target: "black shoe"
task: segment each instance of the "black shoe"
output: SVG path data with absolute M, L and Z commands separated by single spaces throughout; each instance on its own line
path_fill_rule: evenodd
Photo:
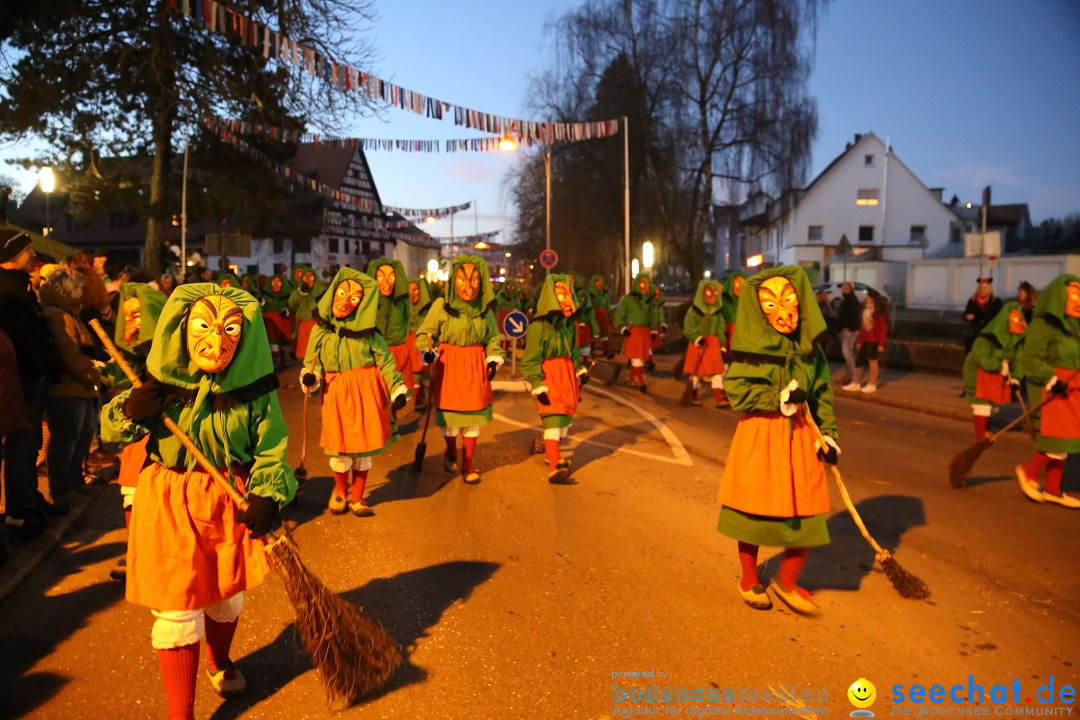
M 60 502 L 52 503 L 43 500 L 39 502 L 39 507 L 45 514 L 56 517 L 61 517 L 67 515 L 71 509 L 67 505 Z

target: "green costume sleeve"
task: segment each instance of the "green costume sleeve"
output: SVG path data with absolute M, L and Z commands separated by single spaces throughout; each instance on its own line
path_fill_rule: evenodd
M 600 327 L 596 317 L 595 309 L 590 308 L 587 313 L 588 321 L 591 327 L 593 337 L 596 338 L 600 336 Z
M 779 381 L 780 367 L 774 365 L 733 362 L 725 379 L 724 388 L 733 410 L 740 412 L 779 412 L 780 392 L 783 386 Z
M 620 331 L 629 324 L 627 318 L 628 306 L 631 296 L 628 294 L 623 296 L 618 305 L 615 312 L 614 321 L 615 328 Z
M 398 386 L 403 386 L 404 382 L 402 375 L 396 369 L 396 362 L 384 338 L 379 333 L 375 333 L 367 340 L 376 364 L 389 392 L 392 394 Z
M 501 347 L 501 338 L 495 313 L 488 311 L 484 317 L 486 329 L 484 337 L 482 341 L 486 348 L 486 354 L 488 358 L 495 357 L 505 359 L 505 353 Z
M 695 307 L 691 306 L 685 316 L 683 324 L 683 331 L 686 338 L 691 342 L 696 341 L 702 334 L 703 315 Z
M 572 333 L 573 341 L 569 342 L 570 350 L 570 355 L 575 371 L 582 370 L 585 366 L 581 358 L 580 350 L 576 341 L 576 328 L 571 325 L 570 330 Z
M 322 348 L 328 335 L 327 331 L 318 324 L 312 329 L 303 362 L 303 366 L 316 372 L 321 375 L 325 373 L 324 364 L 322 360 L 321 353 Z M 310 394 L 315 395 L 321 390 L 321 385 Z
M 250 430 L 257 439 L 252 452 L 252 464 L 246 487 L 248 494 L 274 499 L 281 507 L 291 502 L 297 490 L 297 482 L 293 473 L 286 463 L 286 454 L 288 439 L 288 429 L 282 414 L 276 392 L 268 392 L 256 401 L 255 426 Z
M 1055 344 L 1060 337 L 1062 333 L 1050 325 L 1048 321 L 1042 317 L 1037 317 L 1028 328 L 1022 350 L 1020 354 L 1019 367 L 1031 386 L 1041 387 L 1045 385 L 1054 374 L 1053 366 L 1048 362 L 1051 344 Z
M 442 319 L 446 317 L 444 298 L 436 298 L 433 302 L 429 311 L 417 330 L 416 348 L 422 352 L 432 349 L 440 340 L 440 327 Z
M 306 297 L 306 294 L 302 293 L 298 290 L 294 290 L 288 297 L 287 305 L 291 312 L 295 315 L 298 309 Z
M 839 441 L 838 428 L 836 422 L 833 404 L 833 391 L 830 378 L 830 369 L 823 349 L 818 348 L 814 366 L 814 377 L 811 389 L 808 393 L 808 402 L 811 413 L 823 434 Z
M 541 386 L 544 380 L 542 368 L 543 357 L 542 340 L 547 324 L 538 320 L 530 324 L 526 330 L 525 349 L 521 365 L 523 378 L 534 388 Z
M 134 422 L 125 415 L 122 410 L 124 403 L 133 391 L 129 388 L 112 399 L 101 411 L 101 424 L 100 431 L 102 442 L 109 443 L 127 445 L 141 440 L 150 430 L 147 426 Z
M 973 357 L 975 366 L 988 372 L 999 372 L 1001 369 L 1001 363 L 1005 356 L 1005 352 L 1003 348 L 995 342 L 985 336 L 981 335 L 973 343 L 971 354 Z

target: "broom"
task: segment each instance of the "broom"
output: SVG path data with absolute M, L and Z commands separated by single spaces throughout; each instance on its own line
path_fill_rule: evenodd
M 298 488 L 296 494 L 297 499 L 302 495 L 308 476 L 308 472 L 305 465 L 306 459 L 308 424 L 308 414 L 309 392 L 303 392 L 302 409 L 302 433 L 301 456 L 300 463 L 294 470 L 294 474 L 298 482 Z
M 1022 413 L 1023 415 L 1027 416 L 1024 422 L 1025 431 L 1031 436 L 1032 440 L 1036 439 L 1035 429 L 1028 411 L 1024 397 L 1024 390 L 1018 385 L 1015 390 L 1018 401 L 1021 407 Z
M 949 478 L 951 486 L 958 489 L 963 486 L 972 467 L 984 451 L 996 442 L 998 438 L 1015 426 L 1030 417 L 1051 399 L 1054 395 L 1050 394 L 1030 408 L 1020 416 L 1009 423 L 997 433 L 987 433 L 984 437 L 954 456 L 949 463 Z M 1065 381 L 1067 385 L 1080 374 L 1080 368 L 1072 373 Z
M 852 501 L 836 465 L 829 465 L 846 508 L 863 537 L 871 546 L 875 553 L 875 558 L 892 585 L 905 599 L 926 599 L 931 594 L 928 586 L 920 579 L 904 569 L 893 557 L 889 550 L 882 548 L 870 534 Z M 815 446 L 823 450 L 827 447 L 825 440 L 811 414 L 807 404 L 803 402 L 802 411 L 803 417 L 816 434 Z
M 305 649 L 319 671 L 326 690 L 328 704 L 343 700 L 346 705 L 381 686 L 401 662 L 399 646 L 381 626 L 362 615 L 360 609 L 331 591 L 307 569 L 289 535 L 269 532 L 272 541 L 264 548 L 273 566 L 281 575 L 296 616 L 295 623 Z M 248 508 L 246 500 L 203 454 L 175 422 L 163 415 L 160 419 L 201 467 L 241 510 Z M 89 323 L 111 356 L 136 388 L 143 384 L 120 354 L 96 318 Z
M 420 473 L 422 469 L 427 449 L 426 439 L 432 408 L 435 403 L 434 388 L 434 377 L 435 369 L 433 369 L 428 385 L 428 404 L 425 413 L 425 420 L 420 443 L 416 447 L 413 462 L 411 468 L 413 472 Z

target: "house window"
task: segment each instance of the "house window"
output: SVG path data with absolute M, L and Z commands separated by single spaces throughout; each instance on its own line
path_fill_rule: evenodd
M 950 244 L 959 244 L 961 241 L 961 228 L 958 226 L 952 226 L 950 233 Z
M 859 242 L 873 242 L 874 236 L 874 225 L 865 225 L 859 226 L 858 239 Z
M 875 155 L 873 154 L 865 154 L 864 157 L 864 166 L 869 167 L 874 167 Z
M 285 241 L 284 238 L 273 238 L 273 254 L 280 254 L 284 253 L 284 245 Z
M 876 189 L 858 189 L 857 194 L 857 199 L 856 204 L 860 206 L 876 206 L 879 202 L 879 190 L 875 188 Z
M 329 238 L 329 252 L 334 253 L 339 252 L 339 238 Z
M 910 229 L 910 243 L 916 245 L 923 245 L 926 240 L 926 225 L 912 225 Z
M 812 225 L 808 227 L 808 236 L 807 238 L 809 242 L 821 242 L 823 235 L 823 226 L 819 225 Z
M 363 250 L 363 254 L 368 257 L 370 257 L 371 250 L 370 241 L 364 241 L 362 246 Z

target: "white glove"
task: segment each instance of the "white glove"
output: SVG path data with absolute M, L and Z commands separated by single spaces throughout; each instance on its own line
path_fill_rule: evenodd
M 780 393 L 780 399 L 779 408 L 783 415 L 790 417 L 796 413 L 807 398 L 807 392 L 801 389 L 797 381 L 793 379 Z
M 107 365 L 106 363 L 98 360 L 92 360 L 92 366 L 99 371 L 105 368 Z
M 317 392 L 321 384 L 321 373 L 304 367 L 300 369 L 300 373 L 299 377 L 301 390 L 306 394 Z
M 1010 376 L 1010 366 L 1008 360 L 1002 359 L 1001 365 L 1000 374 L 1006 378 Z

